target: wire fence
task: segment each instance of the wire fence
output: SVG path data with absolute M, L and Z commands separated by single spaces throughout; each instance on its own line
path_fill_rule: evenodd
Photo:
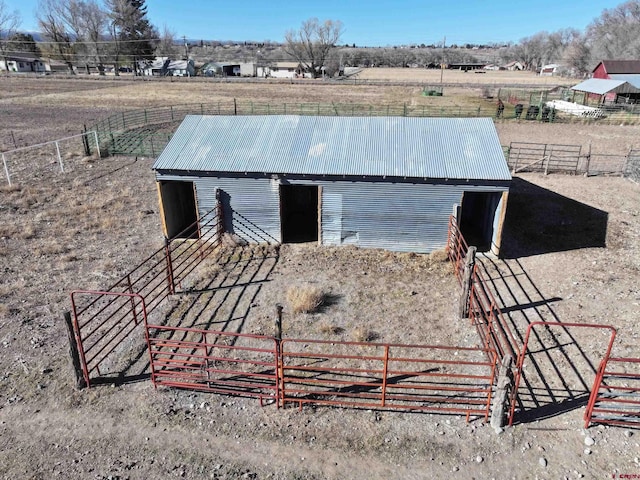
M 54 175 L 74 172 L 88 162 L 92 161 L 92 154 L 89 145 L 90 141 L 94 146 L 93 150 L 99 159 L 101 155 L 97 132 L 93 131 L 83 133 L 48 142 L 17 148 L 2 152 L 0 156 L 2 164 L 2 172 L 7 182 L 10 186 L 14 183 L 40 179 L 45 180 Z

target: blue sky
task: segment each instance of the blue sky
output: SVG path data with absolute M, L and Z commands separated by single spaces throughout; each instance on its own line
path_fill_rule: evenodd
M 409 44 L 438 44 L 446 36 L 446 44 L 482 43 L 516 41 L 541 31 L 553 31 L 570 27 L 582 30 L 604 10 L 622 4 L 623 0 L 588 0 L 583 2 L 562 0 L 484 0 L 443 0 L 439 1 L 397 0 L 371 0 L 367 2 L 344 0 L 301 1 L 281 0 L 238 0 L 234 1 L 192 0 L 183 1 L 147 0 L 148 17 L 161 31 L 165 24 L 179 37 L 185 36 L 190 39 L 227 40 L 282 41 L 287 30 L 297 29 L 304 20 L 310 18 L 341 20 L 344 25 L 343 43 L 365 46 L 379 46 Z M 22 30 L 38 30 L 35 16 L 38 0 L 4 0 L 10 10 L 18 10 L 22 18 Z

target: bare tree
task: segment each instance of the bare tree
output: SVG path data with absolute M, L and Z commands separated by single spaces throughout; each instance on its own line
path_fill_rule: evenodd
M 326 20 L 322 23 L 316 18 L 312 18 L 303 22 L 299 31 L 288 31 L 285 36 L 285 40 L 284 51 L 302 65 L 306 70 L 310 72 L 316 77 L 322 75 L 322 69 L 328 56 L 330 51 L 336 46 L 343 32 L 343 26 L 340 21 Z
M 42 34 L 51 41 L 50 53 L 57 59 L 61 60 L 66 63 L 70 74 L 74 74 L 73 66 L 75 50 L 71 31 L 73 27 L 70 25 L 69 20 L 68 2 L 64 0 L 39 0 L 37 18 Z
M 160 36 L 158 44 L 156 48 L 156 53 L 158 56 L 175 57 L 177 49 L 175 45 L 175 41 L 176 33 L 173 31 L 165 24 L 163 27 L 163 31 Z
M 584 36 L 578 36 L 572 40 L 565 50 L 563 59 L 568 68 L 577 76 L 581 76 L 587 74 L 591 69 L 591 50 Z
M 109 50 L 104 42 L 108 35 L 108 17 L 106 13 L 95 0 L 82 1 L 72 0 L 71 5 L 78 10 L 76 32 L 83 42 L 85 56 L 88 61 L 96 65 L 100 75 L 104 75 L 104 64 Z
M 20 23 L 20 17 L 18 11 L 9 11 L 8 7 L 4 1 L 5 0 L 0 0 L 0 53 L 3 58 L 5 70 L 8 71 L 7 54 L 11 49 L 11 43 L 8 41 L 17 33 L 17 29 Z
M 587 40 L 591 45 L 594 60 L 619 59 L 631 59 L 640 57 L 640 0 L 629 0 L 612 9 L 604 10 L 600 17 L 596 18 L 587 28 Z

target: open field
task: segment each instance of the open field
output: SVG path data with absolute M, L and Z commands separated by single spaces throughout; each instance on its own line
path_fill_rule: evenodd
M 497 71 L 477 70 L 468 72 L 452 69 L 446 69 L 442 72 L 438 69 L 410 68 L 366 68 L 356 75 L 357 80 L 367 80 L 404 82 L 419 82 L 433 86 L 440 83 L 449 84 L 481 84 L 490 86 L 511 85 L 521 85 L 538 86 L 544 88 L 560 85 L 570 86 L 579 82 L 575 79 L 549 76 L 541 76 L 529 71 Z
M 636 474 L 639 470 L 640 433 L 625 434 L 625 429 L 594 427 L 587 432 L 596 442 L 585 453 L 581 395 L 594 376 L 588 361 L 570 354 L 577 348 L 597 364 L 604 339 L 576 332 L 574 340 L 564 338 L 569 358 L 558 362 L 563 375 L 547 375 L 548 386 L 533 383 L 523 394 L 550 413 L 497 435 L 488 427 L 459 417 L 325 408 L 278 409 L 250 400 L 153 388 L 149 381 L 74 391 L 61 312 L 68 310 L 71 289 L 105 287 L 162 244 L 151 159 L 109 158 L 98 161 L 77 156 L 73 175 L 55 175 L 10 187 L 0 184 L 0 375 L 0 478 L 17 478 L 281 478 L 285 479 L 400 478 L 608 478 L 613 474 Z M 515 179 L 507 215 L 505 246 L 506 260 L 482 260 L 502 295 L 501 300 L 517 325 L 539 319 L 612 324 L 620 329 L 614 353 L 639 357 L 637 322 L 640 311 L 640 186 L 622 178 L 525 175 Z M 455 319 L 455 280 L 438 258 L 305 245 L 285 246 L 262 288 L 253 285 L 240 300 L 229 296 L 217 314 L 242 331 L 269 333 L 275 302 L 285 305 L 285 337 L 309 332 L 315 338 L 398 340 L 469 345 L 478 340 L 471 326 Z M 4 78 L 0 80 L 0 128 L 23 140 L 49 140 L 80 131 L 80 126 L 119 110 L 174 103 L 207 102 L 234 97 L 274 102 L 315 101 L 321 102 L 428 101 L 413 87 L 279 86 L 137 82 Z M 555 125 L 498 122 L 500 142 L 519 141 L 589 144 L 604 151 L 624 152 L 640 135 L 638 126 Z M 332 300 L 319 312 L 292 314 L 287 292 L 290 285 L 318 285 Z M 193 278 L 194 289 L 215 275 L 217 266 Z M 548 396 L 568 400 L 554 410 Z M 245 324 L 237 319 L 247 312 Z

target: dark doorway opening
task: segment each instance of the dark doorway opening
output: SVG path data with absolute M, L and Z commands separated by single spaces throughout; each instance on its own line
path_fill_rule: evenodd
M 298 243 L 314 241 L 318 241 L 318 186 L 280 185 L 280 191 L 282 236 L 283 243 Z
M 160 191 L 162 203 L 162 214 L 167 237 L 170 238 L 198 238 L 197 213 L 195 191 L 193 182 L 173 181 L 160 181 Z
M 496 210 L 502 194 L 502 192 L 464 192 L 460 217 L 460 228 L 463 235 L 470 246 L 476 246 L 479 251 L 486 251 L 490 250 L 494 231 L 494 223 Z

